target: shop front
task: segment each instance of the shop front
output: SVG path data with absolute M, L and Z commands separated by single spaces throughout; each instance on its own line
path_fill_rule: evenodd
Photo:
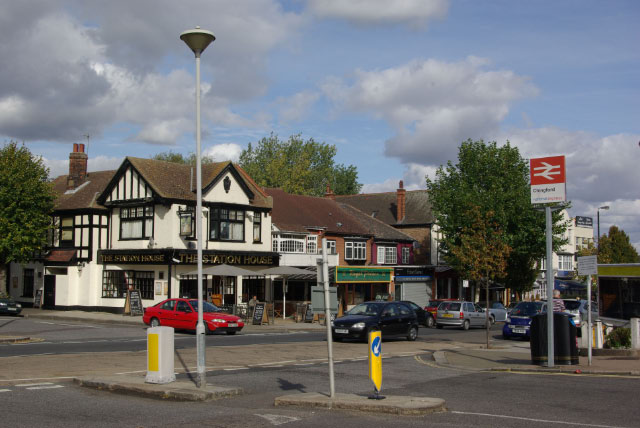
M 415 266 L 411 267 L 395 267 L 394 272 L 395 294 L 395 300 L 412 301 L 421 307 L 425 307 L 433 296 L 433 279 L 432 270 L 425 266 Z
M 393 282 L 393 268 L 377 267 L 359 267 L 335 266 L 335 282 L 338 288 L 338 300 L 342 307 L 348 309 L 360 303 L 373 300 L 391 300 L 394 293 Z

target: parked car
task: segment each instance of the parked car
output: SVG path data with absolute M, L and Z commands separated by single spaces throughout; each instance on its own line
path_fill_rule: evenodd
M 444 301 L 438 306 L 436 320 L 436 328 L 442 328 L 445 326 L 455 326 L 467 330 L 471 327 L 479 326 L 483 328 L 486 324 L 486 316 L 484 312 L 479 312 L 474 304 L 475 303 L 464 301 Z
M 521 302 L 518 301 L 513 301 L 509 303 L 510 304 L 506 306 L 507 312 L 507 317 L 515 307 L 515 306 Z
M 198 305 L 198 301 L 194 299 L 179 298 L 175 299 L 167 299 L 153 306 L 144 309 L 143 322 L 151 327 L 166 326 L 181 330 L 190 330 L 195 331 L 197 323 L 198 317 L 197 309 Z M 203 317 L 206 333 L 221 332 L 232 335 L 239 331 L 244 327 L 244 323 L 240 317 L 222 312 L 222 310 L 209 302 L 203 301 Z
M 424 326 L 429 327 L 427 319 L 430 315 L 428 312 L 415 303 L 411 301 L 400 301 L 400 302 L 405 304 L 411 308 L 415 313 L 417 317 L 418 323 L 419 324 Z
M 502 322 L 506 321 L 507 315 L 507 310 L 501 302 L 490 302 L 490 310 L 489 308 L 490 319 L 492 323 L 498 322 Z M 475 305 L 480 308 L 483 313 L 487 302 L 480 301 Z
M 0 298 L 0 314 L 8 314 L 16 316 L 22 311 L 22 307 L 20 303 L 15 302 L 12 298 L 6 297 L 8 298 Z
M 344 316 L 337 318 L 331 323 L 333 339 L 337 341 L 344 339 L 351 339 L 368 340 L 368 332 L 373 329 L 380 329 L 383 339 L 395 336 L 404 336 L 410 341 L 416 340 L 418 333 L 418 320 L 414 311 L 404 303 L 397 302 L 372 301 L 359 304 L 346 312 Z
M 428 313 L 426 323 L 427 327 L 435 327 L 435 321 L 437 314 L 437 309 L 440 303 L 447 301 L 455 301 L 458 299 L 431 299 L 428 304 L 424 309 Z
M 579 330 L 583 322 L 587 322 L 588 314 L 588 304 L 586 300 L 572 299 L 563 299 L 565 306 L 565 311 L 573 316 L 573 322 Z M 598 319 L 599 317 L 597 304 L 593 301 L 591 304 L 591 311 L 592 321 Z
M 521 302 L 517 304 L 511 312 L 504 325 L 502 335 L 504 339 L 509 339 L 513 337 L 518 337 L 527 339 L 530 338 L 530 331 L 531 319 L 533 316 L 546 311 L 546 303 L 537 301 L 538 302 Z

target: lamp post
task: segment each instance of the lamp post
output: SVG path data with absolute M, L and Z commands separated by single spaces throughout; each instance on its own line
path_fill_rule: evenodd
M 609 210 L 610 206 L 606 205 L 606 206 L 599 207 L 597 210 L 597 235 L 598 233 L 597 240 L 598 238 L 597 245 L 597 252 L 599 255 L 600 243 L 600 213 L 599 215 L 600 210 Z
M 197 373 L 196 384 L 198 388 L 202 388 L 206 385 L 205 372 L 205 328 L 203 320 L 202 257 L 202 183 L 201 160 L 201 129 L 200 96 L 200 58 L 201 54 L 211 42 L 215 41 L 215 36 L 209 31 L 203 30 L 198 26 L 193 30 L 189 30 L 182 33 L 180 37 L 195 54 L 196 64 L 196 155 L 197 159 L 196 168 L 196 190 L 197 194 L 196 219 L 197 261 L 198 319 L 196 328 L 197 350 Z

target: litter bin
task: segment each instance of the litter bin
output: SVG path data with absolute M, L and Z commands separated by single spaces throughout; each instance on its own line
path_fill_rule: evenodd
M 554 335 L 554 364 L 561 365 L 570 365 L 579 363 L 577 342 L 577 330 L 574 324 L 570 321 L 571 315 L 558 312 L 553 313 Z M 533 364 L 542 365 L 547 365 L 548 361 L 547 332 L 547 314 L 543 313 L 532 317 L 530 329 L 531 343 L 530 341 L 531 359 Z

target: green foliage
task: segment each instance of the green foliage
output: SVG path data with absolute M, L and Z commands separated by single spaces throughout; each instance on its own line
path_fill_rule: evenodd
M 625 232 L 614 225 L 611 225 L 608 235 L 604 235 L 600 237 L 598 258 L 598 263 L 638 263 L 640 260 L 638 253 L 631 243 L 629 237 Z
M 328 183 L 335 194 L 354 194 L 359 192 L 362 185 L 357 182 L 357 171 L 355 166 L 351 165 L 335 164 L 334 159 L 336 152 L 336 146 L 316 142 L 311 138 L 305 141 L 298 135 L 293 135 L 286 141 L 280 141 L 276 135 L 272 134 L 259 141 L 255 148 L 251 143 L 240 155 L 239 164 L 260 186 L 280 188 L 289 193 L 317 196 L 323 196 Z
M 20 146 L 14 141 L 4 145 L 0 152 L 0 264 L 5 264 L 13 261 L 20 262 L 27 262 L 33 255 L 34 251 L 40 250 L 46 242 L 46 235 L 51 223 L 51 214 L 55 197 L 51 184 L 48 180 L 48 170 L 44 165 L 40 157 L 35 157 L 24 145 Z
M 604 347 L 612 349 L 623 348 L 631 348 L 631 332 L 630 328 L 618 327 L 613 330 L 613 331 L 606 335 L 605 340 Z
M 151 159 L 195 166 L 197 162 L 197 157 L 195 153 L 191 153 L 186 157 L 179 153 L 170 151 L 159 153 L 153 156 Z M 206 164 L 215 162 L 214 158 L 207 156 L 201 156 L 201 163 Z
M 472 224 L 473 218 L 469 216 L 469 207 L 476 206 L 485 216 L 491 211 L 491 221 L 500 228 L 505 243 L 510 249 L 504 276 L 499 280 L 502 284 L 518 293 L 531 289 L 537 273 L 536 262 L 544 257 L 546 252 L 545 217 L 544 212 L 535 210 L 530 202 L 529 169 L 528 163 L 521 157 L 519 151 L 508 142 L 500 148 L 496 142 L 489 142 L 468 140 L 460 145 L 458 163 L 454 165 L 451 161 L 437 169 L 435 180 L 427 179 L 427 187 L 434 215 L 443 235 L 440 245 L 448 262 L 454 267 L 462 264 L 453 250 L 462 246 L 462 232 Z M 553 219 L 554 250 L 566 243 L 561 238 L 568 225 L 562 221 L 560 212 L 554 212 Z

